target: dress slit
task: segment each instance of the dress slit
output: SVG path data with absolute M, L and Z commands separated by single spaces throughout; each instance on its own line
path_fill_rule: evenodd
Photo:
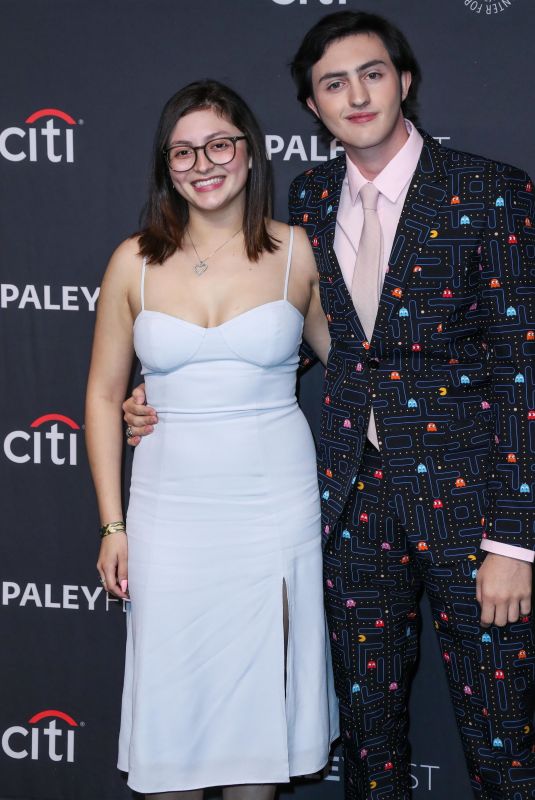
M 287 662 L 288 656 L 289 634 L 289 611 L 288 592 L 286 579 L 282 578 L 282 602 L 283 622 L 284 644 L 284 679 L 285 695 L 286 697 L 287 681 Z

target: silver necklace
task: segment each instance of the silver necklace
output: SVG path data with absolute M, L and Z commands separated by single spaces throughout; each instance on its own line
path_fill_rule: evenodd
M 203 259 L 201 259 L 195 246 L 188 229 L 185 230 L 196 255 L 198 262 L 193 265 L 193 269 L 198 276 L 200 276 L 207 270 L 208 266 L 207 261 L 232 240 L 241 232 L 242 228 L 240 227 L 235 233 L 219 246 L 208 256 Z

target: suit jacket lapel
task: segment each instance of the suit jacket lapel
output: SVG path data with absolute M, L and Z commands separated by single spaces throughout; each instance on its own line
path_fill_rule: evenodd
M 447 192 L 447 176 L 442 162 L 440 146 L 428 134 L 424 134 L 424 144 L 418 165 L 411 182 L 401 214 L 389 260 L 388 272 L 385 277 L 372 339 L 372 343 L 378 345 L 384 338 L 392 315 L 400 312 L 406 287 L 417 273 L 417 258 L 427 244 L 435 235 L 433 225 L 437 206 L 444 202 Z
M 326 265 L 333 280 L 341 276 L 341 270 L 334 249 L 334 240 L 336 229 L 336 219 L 339 207 L 342 188 L 346 170 L 345 163 L 345 156 L 341 156 L 334 161 L 332 165 L 332 177 L 333 189 L 329 192 L 327 186 L 322 190 L 319 202 L 319 224 L 324 232 L 325 240 L 325 252 L 331 255 L 325 259 Z
M 348 318 L 354 330 L 358 340 L 363 341 L 366 337 L 356 313 L 350 293 L 346 285 L 334 248 L 334 242 L 336 230 L 336 220 L 339 208 L 342 188 L 346 172 L 346 165 L 345 156 L 341 156 L 332 163 L 332 173 L 330 177 L 330 183 L 335 185 L 329 193 L 327 188 L 322 190 L 319 202 L 318 239 L 324 238 L 323 263 L 324 269 L 320 270 L 322 279 L 328 281 L 343 299 L 343 305 L 350 311 Z

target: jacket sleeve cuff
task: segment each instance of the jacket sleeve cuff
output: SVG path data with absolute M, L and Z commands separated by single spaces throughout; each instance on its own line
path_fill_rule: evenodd
M 516 546 L 484 538 L 480 545 L 482 550 L 496 554 L 506 556 L 533 563 L 535 559 L 535 552 L 526 548 Z

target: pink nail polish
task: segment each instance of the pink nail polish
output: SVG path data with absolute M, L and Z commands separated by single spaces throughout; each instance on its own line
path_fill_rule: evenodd
M 124 579 L 120 581 L 121 590 L 124 592 L 126 592 L 128 587 L 128 581 L 125 579 Z

